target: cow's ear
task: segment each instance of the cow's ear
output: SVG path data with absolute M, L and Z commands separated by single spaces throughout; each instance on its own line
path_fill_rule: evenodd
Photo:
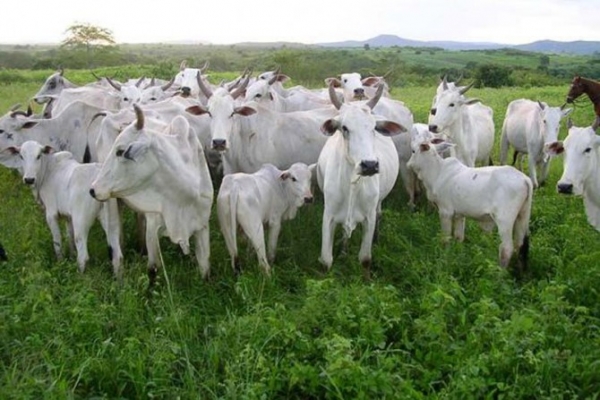
M 289 80 L 290 78 L 290 77 L 284 74 L 279 74 L 278 73 L 276 82 L 277 81 L 281 83 L 283 83 Z
M 287 171 L 285 171 L 280 174 L 280 178 L 283 182 L 284 181 L 290 178 L 291 176 L 291 174 Z
M 36 121 L 28 121 L 22 125 L 21 128 L 24 129 L 29 129 L 36 125 L 37 125 L 38 122 Z
M 434 147 L 435 149 L 438 154 L 442 154 L 443 153 L 447 150 L 455 146 L 454 144 L 449 142 L 444 141 L 442 142 L 434 145 Z
M 369 87 L 371 86 L 375 86 L 380 82 L 380 78 L 378 77 L 367 77 L 363 79 L 362 80 L 362 84 Z
M 185 111 L 193 115 L 200 115 L 209 114 L 210 116 L 210 112 L 207 109 L 202 106 L 198 105 L 187 107 Z
M 338 121 L 334 119 L 330 119 L 326 121 L 325 121 L 321 127 L 321 131 L 327 136 L 330 136 L 334 134 L 339 128 L 339 121 Z
M 54 148 L 48 145 L 47 145 L 42 149 L 42 153 L 47 154 L 55 153 L 54 152 Z
M 549 145 L 547 150 L 550 155 L 555 156 L 560 154 L 564 152 L 563 142 L 561 141 L 556 141 L 558 142 L 554 142 Z
M 405 127 L 398 123 L 392 121 L 385 120 L 381 121 L 377 121 L 375 127 L 376 131 L 385 136 L 392 136 L 408 131 Z
M 138 159 L 146 153 L 149 147 L 147 143 L 143 143 L 139 141 L 133 141 L 127 148 L 123 154 L 124 158 L 132 161 L 136 161 Z
M 22 165 L 22 160 L 20 156 L 20 148 L 12 146 L 0 151 L 0 163 L 8 168 L 20 168 Z
M 249 106 L 243 106 L 241 107 L 237 107 L 235 108 L 233 113 L 236 114 L 238 114 L 242 116 L 249 116 L 254 114 L 257 112 L 256 109 L 253 108 Z
M 427 143 L 423 143 L 419 145 L 419 148 L 420 152 L 425 152 L 430 150 L 430 145 Z
M 340 88 L 341 86 L 341 82 L 339 79 L 335 78 L 326 78 L 325 81 L 326 86 L 329 87 L 332 83 L 334 88 Z

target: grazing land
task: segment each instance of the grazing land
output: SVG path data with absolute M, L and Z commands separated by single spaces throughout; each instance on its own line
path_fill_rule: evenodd
M 323 199 L 318 192 L 315 204 L 300 208 L 297 218 L 283 225 L 272 279 L 265 278 L 248 243 L 240 245 L 244 273 L 235 278 L 214 211 L 211 221 L 211 280 L 204 283 L 194 261 L 167 240 L 160 242 L 166 267 L 160 271 L 157 285 L 149 291 L 145 259 L 135 249 L 135 221 L 131 213 L 125 216 L 124 278 L 121 284 L 114 280 L 101 227 L 93 227 L 90 243 L 90 261 L 84 274 L 78 273 L 74 258 L 57 263 L 42 210 L 16 172 L 0 167 L 0 240 L 10 260 L 0 265 L 0 388 L 3 398 L 333 398 L 597 398 L 600 392 L 600 234 L 587 223 L 581 198 L 558 195 L 555 186 L 562 172 L 561 158 L 552 161 L 548 183 L 534 193 L 529 269 L 519 278 L 497 266 L 499 238 L 496 233 L 484 234 L 476 223 L 468 220 L 465 243 L 440 244 L 440 225 L 436 210 L 422 198 L 413 213 L 399 181 L 383 205 L 383 218 L 374 251 L 374 268 L 371 281 L 364 281 L 358 257 L 360 227 L 354 234 L 347 254 L 336 254 L 332 270 L 326 273 L 318 262 Z M 508 102 L 518 98 L 537 99 L 560 106 L 568 89 L 568 78 L 549 86 L 520 86 L 472 89 L 467 93 L 493 108 L 496 134 L 493 160 L 498 163 L 500 130 Z M 34 94 L 51 70 L 29 71 L 4 70 L 0 73 L 23 77 L 0 85 L 0 111 L 5 112 L 15 103 L 24 103 Z M 392 96 L 401 100 L 413 111 L 416 122 L 426 122 L 436 82 L 431 76 L 421 84 L 392 85 Z M 594 114 L 587 99 L 578 104 L 572 116 L 575 125 L 590 125 Z M 65 71 L 66 76 L 80 84 L 91 80 L 86 71 Z M 213 82 L 238 75 L 233 68 L 211 76 Z M 312 86 L 320 85 L 324 78 L 344 71 L 334 68 L 326 76 L 315 75 Z M 121 67 L 120 72 L 135 78 L 140 67 Z M 567 134 L 563 123 L 560 138 Z

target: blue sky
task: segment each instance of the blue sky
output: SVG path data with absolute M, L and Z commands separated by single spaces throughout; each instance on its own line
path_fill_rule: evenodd
M 182 0 L 171 2 L 148 0 L 142 2 L 107 0 L 99 2 L 60 0 L 11 1 L 10 11 L 6 6 L 0 26 L 0 43 L 55 43 L 64 39 L 66 27 L 76 22 L 87 22 L 111 29 L 118 43 L 136 43 L 187 40 L 226 44 L 248 41 L 266 42 L 281 41 L 312 43 L 348 40 L 363 40 L 381 34 L 392 34 L 414 40 L 447 40 L 520 44 L 545 39 L 564 41 L 581 40 L 600 40 L 600 24 L 598 20 L 599 0 L 375 0 L 359 2 L 360 6 L 343 5 L 341 1 L 319 0 L 267 0 L 241 1 L 224 0 L 216 1 Z

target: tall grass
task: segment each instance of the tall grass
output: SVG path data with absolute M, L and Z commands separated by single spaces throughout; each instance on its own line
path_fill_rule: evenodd
M 557 195 L 555 185 L 562 171 L 561 159 L 553 160 L 548 184 L 535 192 L 531 228 L 530 268 L 519 280 L 497 266 L 499 240 L 496 234 L 485 235 L 473 221 L 467 223 L 465 243 L 441 244 L 437 212 L 423 200 L 414 213 L 408 210 L 406 197 L 399 184 L 385 202 L 380 235 L 375 247 L 373 281 L 364 282 L 357 258 L 360 228 L 352 237 L 348 254 L 338 254 L 329 273 L 318 264 L 322 200 L 300 210 L 298 217 L 283 226 L 272 279 L 264 279 L 250 246 L 242 245 L 243 275 L 234 277 L 216 219 L 211 218 L 211 281 L 203 282 L 192 259 L 183 255 L 167 240 L 161 242 L 166 267 L 157 286 L 149 292 L 145 261 L 135 250 L 133 217 L 126 215 L 125 270 L 122 285 L 114 281 L 101 229 L 95 225 L 90 239 L 91 260 L 84 275 L 77 272 L 75 259 L 55 262 L 49 233 L 41 210 L 16 173 L 0 168 L 0 241 L 8 251 L 9 261 L 0 267 L 0 393 L 6 398 L 367 398 L 596 398 L 600 392 L 600 301 L 599 235 L 586 221 L 581 198 Z M 544 87 L 533 89 L 473 89 L 468 93 L 494 108 L 497 140 L 507 104 L 520 96 L 562 105 L 567 87 Z M 393 95 L 406 103 L 420 123 L 426 121 L 434 87 L 394 88 Z M 0 86 L 0 110 L 25 101 L 38 89 L 36 83 Z M 592 123 L 591 107 L 587 103 L 572 114 L 576 125 Z M 498 143 L 493 158 L 498 161 Z

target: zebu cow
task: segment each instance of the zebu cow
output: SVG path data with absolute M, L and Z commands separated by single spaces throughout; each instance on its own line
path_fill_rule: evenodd
M 155 84 L 155 79 L 153 78 L 148 86 L 147 86 L 142 90 L 140 98 L 139 103 L 143 105 L 157 103 L 168 98 L 167 90 L 173 85 L 175 78 L 173 78 L 168 82 L 164 84 Z
M 597 118 L 591 127 L 576 127 L 569 121 L 569 132 L 564 142 L 559 142 L 556 149 L 559 154 L 564 152 L 564 171 L 557 184 L 557 191 L 562 194 L 574 194 L 583 196 L 585 210 L 588 221 L 596 230 L 600 231 L 600 137 L 596 134 L 600 125 L 600 117 Z
M 224 174 L 239 172 L 252 173 L 258 171 L 263 164 L 270 163 L 281 169 L 286 169 L 296 162 L 302 162 L 308 165 L 316 162 L 326 139 L 320 132 L 320 126 L 323 121 L 337 114 L 337 110 L 333 107 L 304 111 L 283 113 L 269 110 L 254 103 L 238 106 L 235 101 L 244 89 L 244 84 L 231 93 L 223 88 L 217 88 L 214 93 L 199 80 L 201 89 L 209 99 L 206 108 L 199 106 L 189 107 L 187 111 L 196 115 L 208 114 L 210 118 L 212 142 L 212 149 L 222 152 Z
M 278 75 L 274 75 L 270 80 L 258 79 L 252 84 L 248 86 L 245 96 L 245 101 L 254 101 L 266 108 L 276 111 L 286 112 L 297 111 L 303 111 L 326 107 L 331 107 L 331 102 L 327 99 L 323 99 L 319 96 L 308 91 L 303 91 L 297 90 L 290 93 L 285 97 L 281 96 L 272 86 L 277 82 Z
M 277 244 L 282 221 L 293 219 L 296 215 L 298 208 L 307 203 L 312 203 L 313 199 L 311 191 L 311 172 L 308 166 L 302 163 L 295 163 L 288 170 L 282 171 L 270 164 L 265 164 L 260 170 L 253 174 L 238 173 L 226 175 L 223 179 L 217 198 L 217 210 L 220 226 L 231 258 L 232 266 L 235 272 L 240 272 L 237 248 L 237 231 L 239 225 L 248 237 L 257 254 L 259 263 L 266 275 L 270 275 L 271 268 L 268 262 L 274 262 Z M 269 230 L 268 247 L 265 246 L 263 223 Z
M 322 242 L 320 262 L 330 269 L 333 262 L 333 242 L 336 226 L 343 223 L 345 238 L 349 238 L 357 224 L 361 222 L 363 235 L 359 255 L 359 259 L 368 274 L 371 263 L 371 248 L 377 220 L 381 212 L 381 203 L 392 189 L 397 178 L 399 166 L 398 157 L 392 140 L 388 137 L 407 130 L 397 123 L 384 120 L 376 120 L 371 111 L 382 96 L 383 86 L 369 102 L 354 102 L 340 103 L 335 93 L 332 85 L 330 85 L 330 95 L 332 103 L 339 109 L 339 116 L 325 121 L 322 126 L 323 133 L 329 137 L 319 156 L 317 166 L 317 178 L 319 186 L 324 195 L 324 209 L 322 225 Z
M 188 97 L 199 98 L 202 103 L 206 105 L 206 97 L 205 99 L 198 85 L 198 79 L 204 80 L 205 78 L 203 75 L 208 68 L 208 60 L 202 68 L 187 68 L 187 63 L 184 59 L 180 65 L 180 72 L 175 76 L 174 85 L 180 90 L 182 97 Z
M 336 88 L 341 88 L 343 93 L 343 97 L 345 101 L 363 100 L 374 96 L 377 87 L 384 85 L 383 94 L 384 98 L 389 98 L 389 89 L 383 77 L 373 77 L 361 78 L 360 73 L 342 73 L 339 78 L 335 77 L 325 79 L 325 84 L 328 86 L 332 85 Z
M 57 150 L 66 150 L 71 152 L 75 160 L 79 162 L 97 161 L 88 145 L 88 135 L 86 135 L 86 128 L 89 135 L 89 144 L 95 143 L 100 121 L 93 121 L 93 116 L 104 110 L 84 102 L 75 101 L 54 118 L 37 120 L 16 118 L 18 123 L 13 130 L 0 132 L 0 148 L 6 148 L 12 146 L 18 146 L 28 140 L 34 140 L 44 145 L 48 145 Z
M 548 175 L 550 158 L 556 155 L 556 148 L 561 119 L 570 114 L 573 109 L 564 109 L 560 107 L 550 107 L 545 103 L 522 99 L 518 99 L 509 103 L 502 129 L 500 163 L 505 165 L 510 144 L 514 147 L 516 153 L 528 154 L 529 162 L 529 175 L 535 188 L 544 183 Z M 541 177 L 538 184 L 536 168 L 541 166 Z
M 157 267 L 162 265 L 158 238 L 159 231 L 163 229 L 172 242 L 178 244 L 186 255 L 190 253 L 189 238 L 195 236 L 195 254 L 202 276 L 207 279 L 210 271 L 209 221 L 213 195 L 213 188 L 202 147 L 188 122 L 182 117 L 175 118 L 169 125 L 170 134 L 150 130 L 145 127 L 144 115 L 139 106 L 135 105 L 136 123 L 129 126 L 118 136 L 97 178 L 91 185 L 90 195 L 101 201 L 105 201 L 112 197 L 121 198 L 136 211 L 144 213 L 146 217 L 146 243 L 148 251 L 149 280 L 154 283 Z
M 453 233 L 455 240 L 464 241 L 465 216 L 479 220 L 482 228 L 489 230 L 496 224 L 501 240 L 499 251 L 499 262 L 502 267 L 507 267 L 514 251 L 513 238 L 518 252 L 522 270 L 526 265 L 529 243 L 528 239 L 533 190 L 533 184 L 525 174 L 510 166 L 483 167 L 475 168 L 466 166 L 455 157 L 442 159 L 438 152 L 444 150 L 449 144 L 444 142 L 437 145 L 426 142 L 421 144 L 412 156 L 408 164 L 416 173 L 425 186 L 428 198 L 437 205 L 440 218 L 443 240 L 448 242 Z
M 88 233 L 95 219 L 99 219 L 106 234 L 115 276 L 121 278 L 121 267 L 122 255 L 120 245 L 120 224 L 117 207 L 115 200 L 102 204 L 91 198 L 88 193 L 91 183 L 100 170 L 100 164 L 81 164 L 74 160 L 70 152 L 60 152 L 54 153 L 51 147 L 42 145 L 35 141 L 27 141 L 19 147 L 10 146 L 2 152 L 12 155 L 7 161 L 9 166 L 21 169 L 23 177 L 23 182 L 32 187 L 34 197 L 40 202 L 45 211 L 46 221 L 52 234 L 53 243 L 56 256 L 59 260 L 63 258 L 59 217 L 65 217 L 68 222 L 68 230 L 71 248 L 76 248 L 79 271 L 84 272 L 89 256 L 87 246 Z
M 478 162 L 492 164 L 490 156 L 494 141 L 493 109 L 480 104 L 480 99 L 468 99 L 463 96 L 472 86 L 472 85 L 452 91 L 448 86 L 437 98 L 436 106 L 432 108 L 429 129 L 435 133 L 445 133 L 455 144 L 456 158 L 466 165 L 472 167 Z
M 71 82 L 63 76 L 64 70 L 60 69 L 49 77 L 46 80 L 42 86 L 37 93 L 33 96 L 33 100 L 39 104 L 48 102 L 51 98 L 59 96 L 63 89 L 71 89 L 79 87 Z

